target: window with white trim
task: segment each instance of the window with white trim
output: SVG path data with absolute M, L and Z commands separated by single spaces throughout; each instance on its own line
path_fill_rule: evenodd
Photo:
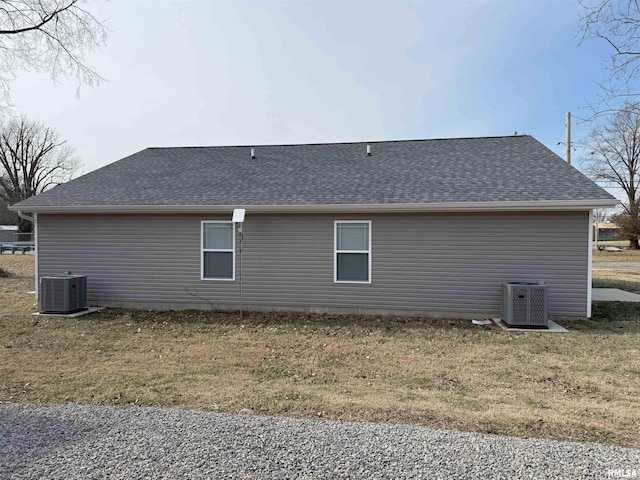
M 334 263 L 335 277 L 333 281 L 343 283 L 371 283 L 371 221 L 335 221 L 335 242 Z
M 220 221 L 202 221 L 202 241 L 201 278 L 209 280 L 235 280 L 235 252 L 234 227 L 232 222 Z

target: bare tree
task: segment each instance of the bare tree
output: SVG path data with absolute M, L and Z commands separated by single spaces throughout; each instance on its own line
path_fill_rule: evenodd
M 639 239 L 640 235 L 640 200 L 638 191 L 640 187 L 640 104 L 627 104 L 604 124 L 593 129 L 590 134 L 585 146 L 591 153 L 585 163 L 587 174 L 597 181 L 602 181 L 620 188 L 626 196 L 626 202 L 622 204 L 622 212 L 611 219 L 623 226 L 631 248 L 640 249 Z
M 0 0 L 0 100 L 5 106 L 9 102 L 10 83 L 15 77 L 17 71 L 47 71 L 53 80 L 63 76 L 75 76 L 80 84 L 92 86 L 100 84 L 103 79 L 93 68 L 86 64 L 86 55 L 105 44 L 108 31 L 101 21 L 80 5 L 79 0 Z
M 590 120 L 603 113 L 612 114 L 619 110 L 621 104 L 632 102 L 640 95 L 636 82 L 640 77 L 640 5 L 638 0 L 579 0 L 584 11 L 580 19 L 582 35 L 582 42 L 588 39 L 600 39 L 607 43 L 611 49 L 608 66 L 610 74 L 609 79 L 600 85 L 601 89 L 600 97 L 591 106 L 592 113 Z
M 0 124 L 0 203 L 12 204 L 28 198 L 44 191 L 51 187 L 70 180 L 77 171 L 79 163 L 72 150 L 65 142 L 61 141 L 56 131 L 41 124 L 22 117 Z M 20 222 L 20 231 L 29 231 L 30 226 Z

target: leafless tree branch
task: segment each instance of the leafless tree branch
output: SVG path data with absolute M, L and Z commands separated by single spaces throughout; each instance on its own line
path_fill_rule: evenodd
M 63 76 L 75 76 L 79 85 L 98 86 L 105 80 L 86 61 L 89 53 L 100 48 L 105 44 L 108 32 L 103 22 L 82 6 L 81 0 L 0 0 L 0 106 L 5 107 L 9 104 L 10 84 L 18 71 L 46 71 L 54 81 Z
M 579 0 L 583 10 L 580 19 L 581 31 L 580 44 L 590 39 L 598 39 L 607 43 L 611 47 L 612 52 L 608 59 L 609 79 L 604 83 L 599 84 L 600 90 L 599 96 L 590 103 L 588 107 L 587 120 L 593 120 L 598 117 L 614 115 L 625 103 L 638 101 L 640 94 L 637 83 L 640 78 L 640 6 L 637 0 Z
M 594 128 L 583 146 L 590 152 L 585 162 L 586 173 L 594 180 L 610 182 L 623 190 L 627 198 L 623 206 L 623 213 L 616 216 L 616 222 L 621 224 L 631 242 L 631 248 L 640 249 L 639 239 L 640 235 L 640 200 L 639 196 L 640 180 L 640 103 L 628 103 L 605 123 Z
M 70 180 L 78 170 L 79 162 L 72 150 L 65 142 L 60 140 L 58 134 L 54 130 L 39 123 L 30 121 L 25 116 L 0 123 L 0 202 L 6 204 L 12 204 L 38 194 L 51 187 Z

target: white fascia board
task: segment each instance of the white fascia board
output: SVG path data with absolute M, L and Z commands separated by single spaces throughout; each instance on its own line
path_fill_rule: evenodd
M 592 199 L 594 200 L 530 201 L 471 202 L 416 204 L 347 204 L 283 205 L 98 205 L 76 206 L 37 206 L 16 208 L 9 206 L 9 210 L 20 210 L 41 213 L 73 213 L 78 214 L 101 213 L 105 214 L 114 213 L 146 213 L 169 214 L 192 213 L 230 213 L 236 208 L 243 208 L 250 213 L 400 213 L 423 212 L 489 212 L 512 211 L 548 211 L 591 210 L 597 208 L 612 208 L 621 202 L 615 199 Z

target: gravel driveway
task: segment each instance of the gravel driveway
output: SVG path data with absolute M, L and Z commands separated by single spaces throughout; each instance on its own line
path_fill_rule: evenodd
M 81 406 L 68 404 L 58 406 L 0 405 L 0 478 L 58 479 L 221 478 L 253 479 L 406 478 L 452 479 L 613 478 L 609 469 L 635 470 L 640 477 L 640 451 L 596 444 L 560 442 L 448 431 L 409 426 L 250 416 L 138 407 L 128 408 Z

